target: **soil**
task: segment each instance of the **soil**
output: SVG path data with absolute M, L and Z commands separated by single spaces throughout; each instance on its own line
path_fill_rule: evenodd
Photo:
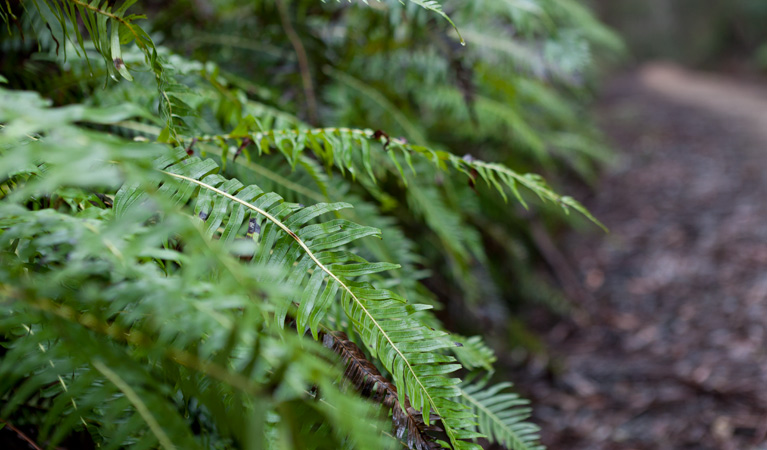
M 658 449 L 767 449 L 767 166 L 767 85 L 655 64 L 617 79 L 604 93 L 596 110 L 603 129 L 619 154 L 617 163 L 607 172 L 585 205 L 611 229 L 609 235 L 574 233 L 567 237 L 563 251 L 588 293 L 575 306 L 577 313 L 564 321 L 540 314 L 530 318 L 550 349 L 548 359 L 529 365 L 516 376 L 517 386 L 535 405 L 533 420 L 542 427 L 543 440 L 550 450 L 571 449 Z

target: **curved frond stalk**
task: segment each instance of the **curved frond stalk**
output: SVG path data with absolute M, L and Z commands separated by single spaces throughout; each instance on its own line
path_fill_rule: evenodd
M 520 398 L 517 394 L 503 391 L 511 387 L 512 383 L 500 383 L 487 388 L 487 380 L 474 383 L 467 381 L 462 384 L 460 401 L 467 406 L 477 415 L 478 421 L 477 429 L 486 436 L 490 441 L 504 446 L 510 450 L 545 450 L 544 446 L 539 443 L 539 427 L 524 420 L 529 418 L 531 410 L 528 400 Z

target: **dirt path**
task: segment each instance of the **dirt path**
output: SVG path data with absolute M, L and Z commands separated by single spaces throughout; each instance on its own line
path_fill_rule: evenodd
M 715 114 L 726 120 L 738 121 L 763 142 L 767 142 L 767 85 L 751 83 L 721 75 L 698 73 L 685 70 L 677 66 L 666 64 L 648 64 L 637 73 L 638 82 L 649 91 L 662 96 L 669 100 Z
M 604 178 L 596 195 L 584 203 L 611 229 L 611 235 L 570 235 L 565 248 L 592 297 L 581 305 L 587 324 L 538 321 L 553 355 L 547 371 L 527 371 L 518 384 L 532 399 L 549 449 L 579 449 L 767 449 L 767 88 L 656 64 L 615 82 L 603 97 L 598 112 L 603 128 L 621 154 L 618 164 Z

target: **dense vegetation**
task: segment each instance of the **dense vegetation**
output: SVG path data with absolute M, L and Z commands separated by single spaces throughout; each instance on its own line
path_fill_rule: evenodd
M 620 44 L 573 0 L 330 3 L 309 0 L 144 2 L 127 1 L 30 0 L 0 5 L 0 17 L 7 26 L 0 47 L 0 277 L 0 420 L 48 447 L 162 448 L 478 448 L 478 437 L 514 449 L 540 448 L 526 402 L 492 377 L 495 354 L 480 336 L 464 337 L 458 332 L 495 331 L 495 345 L 509 346 L 509 312 L 519 298 L 563 307 L 555 292 L 531 270 L 537 255 L 529 223 L 554 227 L 570 209 L 598 224 L 574 199 L 556 193 L 533 171 L 589 179 L 606 152 L 582 110 L 593 74 L 594 53 L 614 51 Z

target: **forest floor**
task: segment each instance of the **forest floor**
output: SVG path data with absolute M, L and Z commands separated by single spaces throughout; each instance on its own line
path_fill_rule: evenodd
M 600 123 L 619 156 L 585 205 L 611 229 L 610 234 L 573 233 L 566 238 L 564 251 L 588 292 L 565 322 L 545 314 L 534 314 L 530 319 L 549 347 L 549 355 L 516 375 L 517 386 L 535 405 L 534 419 L 542 428 L 543 440 L 551 450 L 767 449 L 767 88 L 738 77 L 707 75 L 656 63 L 616 79 L 604 93 L 596 109 Z

